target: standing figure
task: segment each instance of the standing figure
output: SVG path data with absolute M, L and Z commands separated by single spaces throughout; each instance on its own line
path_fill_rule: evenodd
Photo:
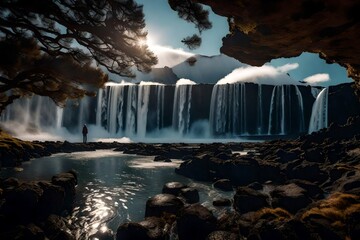
M 85 123 L 82 130 L 83 138 L 83 143 L 86 143 L 87 142 L 87 138 L 88 130 L 86 125 Z

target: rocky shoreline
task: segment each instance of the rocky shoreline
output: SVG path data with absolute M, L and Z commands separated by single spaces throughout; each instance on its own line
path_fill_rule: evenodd
M 158 161 L 168 161 L 172 159 L 182 159 L 183 161 L 176 172 L 190 178 L 213 183 L 214 187 L 227 191 L 234 191 L 233 199 L 214 199 L 213 205 L 220 208 L 225 206 L 227 210 L 221 216 L 214 216 L 211 211 L 198 203 L 199 200 L 197 190 L 179 183 L 165 183 L 162 193 L 149 199 L 146 204 L 146 218 L 141 222 L 133 222 L 120 225 L 116 235 L 117 239 L 168 239 L 174 234 L 180 239 L 252 239 L 360 239 L 360 117 L 349 119 L 348 123 L 342 126 L 331 125 L 328 129 L 292 140 L 279 140 L 260 143 L 168 144 L 118 143 L 92 143 L 86 144 L 62 142 L 7 143 L 17 147 L 1 147 L 1 165 L 8 167 L 18 166 L 23 161 L 60 152 L 92 151 L 98 149 L 114 149 L 125 153 L 152 156 Z M 13 212 L 4 212 L 8 207 L 13 192 L 20 191 L 28 186 L 15 180 L 8 179 L 1 182 L 1 198 L 0 214 L 5 222 L 4 216 L 18 216 Z M 45 192 L 54 185 L 59 186 L 54 179 L 49 184 L 37 183 L 35 188 L 24 192 Z M 45 239 L 40 236 L 45 236 L 51 239 L 44 230 L 44 234 L 31 239 Z M 32 233 L 37 231 L 27 227 L 20 228 Z M 99 236 L 99 239 L 113 239 L 114 236 Z M 70 188 L 60 185 L 65 189 L 73 189 L 72 184 Z M 35 198 L 40 199 L 43 194 Z M 55 205 L 49 203 L 50 208 Z

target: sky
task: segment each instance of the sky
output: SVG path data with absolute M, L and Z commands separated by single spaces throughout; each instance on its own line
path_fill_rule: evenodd
M 188 49 L 181 41 L 184 37 L 190 36 L 198 32 L 194 25 L 183 20 L 178 17 L 176 12 L 172 10 L 168 4 L 167 0 L 136 0 L 140 5 L 142 3 L 145 16 L 146 26 L 148 33 L 148 43 L 151 50 L 158 55 L 159 63 L 156 67 L 163 67 L 164 63 L 175 57 L 166 56 L 168 52 L 185 55 L 196 54 L 211 56 L 220 54 L 220 48 L 222 45 L 222 38 L 229 32 L 226 18 L 214 14 L 209 7 L 205 7 L 210 11 L 210 19 L 213 24 L 213 28 L 202 33 L 202 44 L 200 48 L 192 51 Z M 283 58 L 273 60 L 268 64 L 277 68 L 287 64 L 294 66 L 289 71 L 290 76 L 294 79 L 300 81 L 304 80 L 311 84 L 325 86 L 334 85 L 345 82 L 353 82 L 347 75 L 346 70 L 337 64 L 328 64 L 323 60 L 319 58 L 317 54 L 309 53 L 303 53 L 298 57 L 285 59 Z

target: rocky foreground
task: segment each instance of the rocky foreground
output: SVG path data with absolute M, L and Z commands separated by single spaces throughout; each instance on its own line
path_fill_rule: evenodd
M 154 156 L 156 161 L 170 161 L 175 158 L 185 161 L 176 169 L 177 173 L 196 180 L 212 182 L 215 187 L 225 191 L 234 191 L 232 199 L 214 199 L 213 205 L 219 208 L 226 207 L 220 216 L 214 216 L 210 210 L 200 204 L 197 190 L 179 183 L 166 183 L 161 194 L 151 197 L 146 203 L 145 221 L 125 223 L 119 226 L 116 235 L 117 239 L 187 239 L 253 239 L 360 239 L 360 118 L 351 118 L 345 126 L 331 126 L 326 130 L 294 140 L 282 140 L 260 143 L 201 144 L 197 145 L 180 144 L 104 143 L 75 144 L 67 142 L 40 142 L 24 143 L 7 141 L 17 147 L 1 147 L 1 158 L 2 166 L 16 166 L 33 157 L 38 157 L 60 152 L 88 151 L 98 149 L 114 149 L 125 153 Z M 54 177 L 51 182 L 21 183 L 13 179 L 2 180 L 0 188 L 0 213 L 1 219 L 0 234 L 9 233 L 9 229 L 24 234 L 22 239 L 74 239 L 69 229 L 65 238 L 54 235 L 46 226 L 55 227 L 46 224 L 70 211 L 66 204 L 74 193 L 74 183 L 63 184 Z M 115 236 L 107 234 L 95 236 L 99 239 L 113 239 Z M 64 192 L 60 206 L 56 201 L 58 192 Z M 60 219 L 65 230 L 66 223 Z M 40 206 L 48 206 L 44 211 Z M 68 176 L 74 173 L 64 173 Z

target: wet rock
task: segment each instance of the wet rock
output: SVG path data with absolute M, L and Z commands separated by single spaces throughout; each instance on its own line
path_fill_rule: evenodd
M 50 182 L 42 181 L 41 180 L 38 184 L 41 188 L 43 190 L 43 194 L 41 196 L 39 200 L 38 217 L 41 219 L 46 218 L 51 214 L 56 214 L 61 215 L 61 214 L 65 207 L 65 193 L 63 188 L 59 186 L 51 184 Z
M 162 189 L 162 193 L 167 194 L 171 194 L 177 196 L 180 194 L 181 190 L 181 189 L 186 188 L 186 185 L 183 184 L 179 182 L 169 182 L 164 185 Z
M 25 225 L 21 225 L 11 226 L 12 227 L 6 229 L 0 233 L 1 239 L 5 239 L 28 240 L 46 240 L 45 235 L 43 231 L 37 226 L 33 224 L 29 224 Z
M 114 240 L 115 236 L 112 230 L 108 229 L 105 231 L 100 230 L 98 231 L 94 234 L 89 237 L 89 240 Z
M 239 236 L 237 234 L 225 231 L 215 231 L 208 235 L 209 236 L 205 239 L 208 240 L 238 240 L 239 238 Z
M 171 162 L 171 161 L 168 157 L 160 155 L 156 156 L 155 155 L 154 161 L 157 162 Z
M 215 188 L 225 191 L 233 191 L 233 187 L 231 181 L 228 179 L 219 179 L 221 180 L 217 180 L 213 185 Z
M 198 240 L 205 239 L 211 232 L 215 230 L 216 226 L 216 219 L 210 210 L 199 204 L 193 204 L 182 208 L 177 217 L 177 227 L 179 240 Z
M 167 239 L 168 234 L 166 226 L 167 223 L 162 218 L 154 217 L 149 217 L 142 221 L 138 223 L 147 229 L 147 235 L 151 238 L 149 239 L 154 239 L 158 240 Z
M 227 198 L 217 198 L 215 199 L 214 199 L 212 204 L 214 205 L 212 206 L 218 206 L 216 207 L 225 206 L 231 206 L 231 200 Z
M 146 240 L 151 240 L 151 239 L 148 235 L 148 229 L 140 224 L 139 223 L 131 222 L 129 223 L 125 223 L 120 225 L 117 230 L 116 239 L 119 240 L 133 240 L 137 239 Z
M 47 237 L 52 240 L 75 240 L 75 238 L 72 234 L 70 229 L 65 219 L 57 215 L 50 215 L 42 225 L 42 229 L 44 229 L 44 231 Z
M 52 177 L 52 181 L 51 179 L 52 184 L 59 186 L 63 188 L 65 193 L 65 205 L 67 209 L 71 209 L 74 201 L 75 199 L 76 190 L 75 185 L 76 187 L 77 180 L 73 173 L 61 173 Z
M 304 180 L 298 179 L 294 179 L 287 182 L 289 183 L 293 183 L 302 188 L 305 190 L 305 194 L 312 199 L 323 199 L 324 197 L 324 191 L 317 185 L 311 182 Z
M 238 187 L 236 191 L 234 198 L 233 206 L 236 211 L 240 213 L 246 213 L 252 211 L 256 211 L 262 208 L 270 206 L 269 205 L 268 200 L 268 196 L 264 194 L 250 188 L 246 187 Z
M 8 192 L 5 197 L 5 202 L 1 208 L 1 211 L 6 215 L 16 220 L 20 223 L 28 223 L 32 219 L 36 217 L 40 199 L 43 193 L 43 191 L 40 186 L 35 183 L 23 183 L 13 190 Z
M 200 198 L 199 196 L 199 193 L 197 189 L 191 187 L 181 188 L 179 196 L 185 199 L 186 203 L 191 203 L 189 204 L 198 203 Z
M 272 206 L 275 207 L 279 207 L 284 209 L 290 212 L 291 213 L 295 213 L 299 210 L 306 207 L 312 202 L 310 198 L 306 196 L 306 190 L 293 183 L 285 185 L 279 186 L 277 186 L 272 192 L 271 190 L 270 194 L 272 198 Z
M 259 182 L 255 182 L 250 184 L 246 187 L 253 189 L 254 190 L 258 190 L 256 191 L 261 190 L 263 189 L 263 188 L 262 184 L 258 183 Z
M 181 163 L 179 167 L 174 170 L 178 174 L 184 175 L 184 176 L 201 181 L 210 181 L 211 179 L 209 172 L 209 163 L 208 159 L 204 156 L 205 157 L 194 157 L 190 160 L 185 161 Z M 211 157 L 210 155 L 209 158 Z
M 161 217 L 164 213 L 168 213 L 176 215 L 179 210 L 184 206 L 184 203 L 177 197 L 173 195 L 169 194 L 158 194 L 153 197 L 149 198 L 146 203 L 146 206 L 145 217 L 149 217 L 154 216 Z

